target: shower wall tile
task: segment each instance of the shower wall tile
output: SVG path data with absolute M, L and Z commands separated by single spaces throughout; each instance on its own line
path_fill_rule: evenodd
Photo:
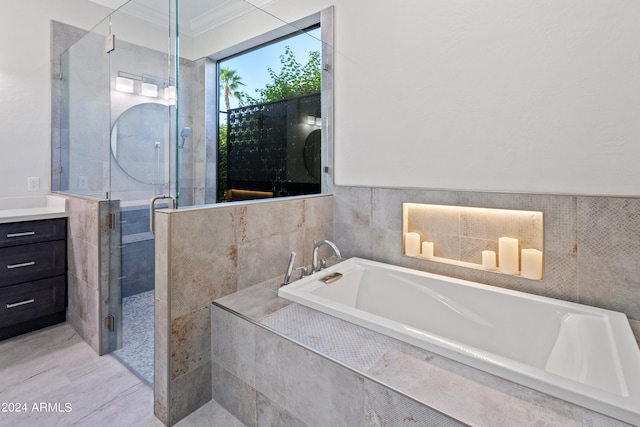
M 68 297 L 67 318 L 69 323 L 76 331 L 91 347 L 96 353 L 101 354 L 100 328 L 101 298 L 100 292 L 103 276 L 101 272 L 101 246 L 99 222 L 100 208 L 100 201 L 67 196 L 69 212 L 68 222 L 67 249 Z
M 296 266 L 310 258 L 313 239 L 333 239 L 333 198 L 329 196 L 238 203 L 174 210 L 157 210 L 156 231 L 156 290 L 158 300 L 167 300 L 167 315 L 170 320 L 165 366 L 172 366 L 166 389 L 168 418 L 175 421 L 174 393 L 190 393 L 180 388 L 185 378 L 201 368 L 202 364 L 211 363 L 210 331 L 212 326 L 209 317 L 203 315 L 212 301 L 252 285 L 285 273 L 291 250 L 301 254 Z M 187 405 L 201 401 L 184 395 L 180 401 Z M 162 402 L 158 402 L 159 411 L 164 411 Z M 180 408 L 180 413 L 189 413 Z
M 172 351 L 171 380 L 175 379 L 197 369 L 204 364 L 208 364 L 210 361 L 211 342 L 210 337 L 210 309 L 207 307 L 195 311 L 173 320 L 171 330 L 171 347 Z

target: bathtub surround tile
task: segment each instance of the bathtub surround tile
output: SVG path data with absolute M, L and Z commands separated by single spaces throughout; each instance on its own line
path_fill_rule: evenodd
M 455 374 L 432 363 L 428 360 L 422 360 L 408 356 L 395 350 L 390 350 L 370 372 L 384 383 L 401 390 L 413 397 L 446 414 L 455 414 L 456 418 L 473 424 L 510 427 L 516 422 L 522 425 L 533 425 L 543 418 L 546 424 L 560 427 L 573 426 L 577 427 L 581 425 L 577 411 L 565 413 L 538 404 L 533 400 L 520 398 L 464 376 Z M 509 408 L 507 417 L 504 409 Z
M 261 393 L 257 392 L 256 408 L 257 426 L 288 427 L 305 427 L 309 425 L 296 418 L 289 412 L 273 402 L 266 396 Z
M 255 387 L 255 326 L 248 322 L 218 307 L 214 307 L 211 311 L 211 340 L 212 360 L 226 370 L 251 386 Z
M 222 305 L 236 312 L 242 313 L 248 317 L 255 320 L 261 320 L 265 317 L 289 305 L 290 301 L 280 298 L 276 298 L 277 294 L 277 290 L 282 282 L 282 277 L 278 277 L 274 280 L 268 281 L 249 288 L 244 289 L 224 297 L 216 300 Z
M 625 427 L 624 423 L 413 346 L 384 336 L 370 337 L 378 334 L 325 314 L 292 303 L 255 323 L 256 387 L 252 387 L 214 362 L 214 371 L 220 368 L 225 379 L 222 387 L 228 387 L 227 382 L 233 382 L 233 392 L 219 396 L 224 407 L 243 404 L 232 399 L 243 389 L 253 408 L 255 390 L 258 425 L 270 425 L 260 423 L 262 401 L 275 406 L 267 412 L 275 411 L 280 421 L 290 416 L 309 425 L 332 425 L 330 420 L 319 418 L 313 405 L 319 401 L 324 408 L 330 405 L 323 397 L 324 382 L 333 375 L 342 377 L 346 371 L 363 381 L 362 388 L 352 389 L 343 399 L 353 398 L 352 405 L 362 419 L 349 421 L 369 426 L 420 425 L 484 425 L 499 426 L 524 425 Z M 249 293 L 255 289 L 262 299 L 266 298 L 263 287 L 258 285 L 217 301 L 212 306 L 212 312 L 225 310 L 217 305 L 228 300 L 239 307 L 249 307 L 248 301 L 257 301 Z M 250 321 L 239 318 L 234 322 L 226 322 L 227 327 L 234 328 Z M 242 333 L 243 327 L 224 333 L 231 336 Z M 235 351 L 246 352 L 245 347 L 235 346 Z M 252 308 L 241 315 L 260 312 Z M 223 316 L 234 316 L 233 312 L 226 312 Z M 224 358 L 234 359 L 231 353 Z
M 357 256 L 439 274 L 570 301 L 578 301 L 577 264 L 577 200 L 576 196 L 491 193 L 433 190 L 335 187 L 335 230 L 336 242 L 347 257 Z M 533 281 L 517 277 L 402 256 L 402 202 L 501 209 L 541 211 L 544 217 L 544 276 L 542 281 Z M 481 251 L 483 243 L 474 239 L 487 231 L 481 220 L 468 218 L 462 221 L 462 234 L 469 234 L 462 241 L 462 256 L 473 262 L 472 251 Z M 455 247 L 458 241 L 444 234 L 442 247 L 437 255 L 444 253 L 457 254 Z M 371 211 L 369 216 L 364 212 L 354 216 L 347 207 L 358 206 L 362 212 L 370 205 Z M 439 227 L 452 233 L 456 224 L 445 224 Z M 362 203 L 364 196 L 371 194 L 371 204 Z M 492 229 L 503 227 L 503 223 L 493 221 Z
M 364 386 L 365 392 L 365 425 L 373 427 L 403 427 L 408 425 L 418 427 L 461 427 L 466 425 L 446 416 L 428 408 L 428 407 L 402 395 L 394 392 L 370 380 L 365 380 Z
M 358 326 L 321 313 L 317 311 L 298 304 L 290 304 L 290 305 L 263 319 L 261 323 L 284 334 L 297 342 L 307 345 L 323 354 L 347 364 L 364 372 L 377 362 L 388 349 L 396 345 L 397 341 L 393 339 Z
M 171 382 L 171 415 L 170 422 L 172 425 L 186 417 L 196 409 L 200 407 L 212 399 L 212 369 L 211 362 L 209 361 L 179 377 Z
M 256 426 L 256 390 L 252 387 L 213 361 L 212 366 L 212 393 L 213 399 L 217 402 L 236 418 L 241 421 L 244 425 L 249 427 Z
M 256 331 L 256 354 L 261 356 L 256 361 L 256 389 L 273 400 L 275 404 L 287 408 L 292 415 L 310 425 L 319 426 L 339 425 L 363 426 L 362 415 L 364 411 L 363 380 L 353 372 L 291 342 L 259 327 Z M 310 371 L 315 373 L 313 378 L 309 377 Z
M 242 423 L 214 400 L 211 400 L 184 419 L 175 425 L 175 427 L 197 427 L 212 426 L 212 425 L 224 427 L 244 427 L 246 426 Z
M 578 198 L 578 245 L 579 249 L 578 268 L 579 302 L 623 312 L 631 319 L 640 320 L 640 305 L 638 295 L 640 295 L 640 264 L 638 260 L 640 252 L 640 199 L 623 198 L 582 197 Z

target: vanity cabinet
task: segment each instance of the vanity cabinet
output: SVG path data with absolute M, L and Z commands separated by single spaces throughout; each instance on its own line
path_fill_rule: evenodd
M 65 321 L 67 278 L 66 246 L 67 222 L 66 217 L 42 220 L 13 222 L 0 224 L 0 339 L 4 339 L 51 325 Z

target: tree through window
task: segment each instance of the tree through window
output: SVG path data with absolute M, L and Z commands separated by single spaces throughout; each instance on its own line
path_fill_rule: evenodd
M 321 141 L 321 47 L 319 26 L 239 54 L 218 62 L 220 123 L 219 131 L 218 182 L 218 201 L 229 201 L 271 197 L 279 197 L 320 193 Z

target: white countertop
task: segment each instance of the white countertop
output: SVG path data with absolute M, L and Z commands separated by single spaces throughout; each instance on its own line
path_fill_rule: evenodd
M 46 196 L 0 198 L 0 223 L 4 223 L 45 219 L 68 217 L 67 198 L 55 195 L 48 195 Z

